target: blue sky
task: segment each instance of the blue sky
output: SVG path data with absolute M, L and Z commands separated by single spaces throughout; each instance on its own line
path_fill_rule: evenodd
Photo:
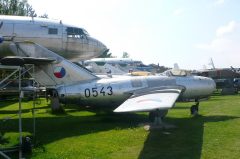
M 172 67 L 174 63 L 178 63 L 181 68 L 190 69 L 201 69 L 205 64 L 208 68 L 209 59 L 212 58 L 216 67 L 240 67 L 240 34 L 240 1 L 236 0 L 200 0 L 196 1 L 190 0 L 101 0 L 70 0 L 66 1 L 52 0 L 28 0 L 38 14 L 42 14 L 47 13 L 50 18 L 63 20 L 63 22 L 70 23 L 84 28 L 89 32 L 91 36 L 95 37 L 104 43 L 109 48 L 114 56 L 121 57 L 123 52 L 128 52 L 131 58 L 142 61 L 147 64 L 152 63 L 158 63 L 165 66 Z

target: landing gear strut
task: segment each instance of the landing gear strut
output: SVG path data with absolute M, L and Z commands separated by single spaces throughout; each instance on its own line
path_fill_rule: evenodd
M 149 120 L 156 125 L 160 125 L 164 122 L 162 122 L 163 118 L 167 115 L 168 111 L 169 110 L 161 110 L 157 109 L 157 110 L 149 112 Z
M 192 105 L 190 109 L 191 115 L 195 116 L 198 115 L 199 105 L 199 101 L 197 98 L 195 101 L 195 105 Z
M 144 129 L 148 131 L 150 130 L 157 129 L 167 129 L 176 128 L 176 126 L 169 124 L 165 123 L 162 121 L 167 114 L 168 112 L 167 108 L 166 110 L 159 110 L 159 109 L 149 112 L 149 120 L 152 122 L 144 126 Z

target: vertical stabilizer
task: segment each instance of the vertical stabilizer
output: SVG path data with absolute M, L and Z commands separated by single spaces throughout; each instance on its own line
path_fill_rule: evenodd
M 211 68 L 215 70 L 215 66 L 212 58 L 210 58 L 209 65 L 213 67 Z
M 177 64 L 179 63 L 174 63 L 174 69 L 180 69 L 179 65 Z
M 53 52 L 45 48 L 40 45 L 30 42 L 15 42 L 17 43 L 12 43 L 10 46 L 11 50 L 18 56 L 26 57 L 43 58 L 47 58 L 55 60 L 54 62 L 48 64 L 40 65 L 36 66 L 35 77 L 38 82 L 47 86 L 59 85 L 63 85 L 75 83 L 85 81 L 93 80 L 99 78 L 89 72 L 85 69 L 78 66 L 69 61 Z

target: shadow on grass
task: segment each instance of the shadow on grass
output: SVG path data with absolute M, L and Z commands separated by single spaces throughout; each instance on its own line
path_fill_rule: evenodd
M 166 122 L 177 125 L 178 129 L 162 130 L 156 130 L 150 131 L 147 139 L 144 144 L 144 146 L 139 156 L 139 159 L 146 159 L 144 158 L 150 159 L 161 158 L 174 159 L 178 158 L 179 159 L 187 159 L 185 158 L 194 159 L 200 159 L 201 155 L 203 139 L 204 123 L 209 122 L 217 122 L 231 120 L 240 117 L 228 116 L 211 116 L 207 117 L 201 116 L 191 118 L 176 118 L 178 119 L 171 118 L 167 118 Z
M 3 108 L 16 103 L 17 101 L 18 103 L 18 99 L 6 100 L 0 99 L 0 108 Z
M 175 110 L 180 109 L 189 109 L 190 111 L 190 106 L 184 106 L 178 107 L 180 106 L 176 106 L 173 108 L 171 109 L 177 109 Z
M 39 143 L 46 144 L 67 137 L 71 137 L 104 131 L 114 129 L 123 129 L 133 127 L 137 127 L 139 122 L 146 122 L 148 118 L 144 115 L 130 114 L 100 114 L 85 116 L 72 116 L 68 114 L 63 114 L 60 116 L 57 115 L 53 117 L 40 117 L 36 118 L 36 136 Z M 18 119 L 10 119 L 8 123 L 3 126 L 2 130 L 3 135 L 6 132 L 18 132 Z M 32 130 L 32 124 L 33 118 L 22 118 L 23 127 L 23 131 Z
M 0 114 L 18 114 L 19 111 L 17 110 L 0 110 Z M 22 110 L 22 113 L 27 113 L 31 110 L 29 109 L 26 109 Z
M 166 118 L 167 123 L 175 124 L 178 128 L 177 129 L 163 130 L 155 130 L 150 132 L 138 157 L 140 159 L 149 158 L 147 159 L 156 158 L 176 158 L 180 159 L 183 158 L 200 159 L 201 155 L 203 139 L 204 123 L 209 122 L 217 122 L 231 120 L 239 117 L 229 116 L 211 116 L 207 117 L 203 116 L 199 116 L 194 118 Z M 148 121 L 147 115 L 142 114 L 119 114 L 98 112 L 96 115 L 78 116 L 72 116 L 68 114 L 64 114 L 60 116 L 46 117 L 40 117 L 36 118 L 36 138 L 37 148 L 45 151 L 44 145 L 66 138 L 105 131 L 115 129 L 123 129 L 139 127 L 139 123 L 143 123 Z M 9 123 L 2 130 L 5 132 L 18 132 L 18 119 L 13 119 L 7 122 Z M 23 118 L 23 130 L 32 130 L 32 118 Z M 66 113 L 76 111 L 71 109 L 66 111 Z M 28 158 L 32 157 L 30 154 Z

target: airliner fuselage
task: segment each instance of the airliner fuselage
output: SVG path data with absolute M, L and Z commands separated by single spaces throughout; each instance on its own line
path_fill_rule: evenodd
M 12 41 L 30 41 L 41 45 L 47 48 L 52 51 L 56 52 L 60 55 L 70 60 L 76 61 L 88 59 L 100 56 L 104 52 L 108 50 L 104 44 L 90 36 L 85 29 L 73 26 L 74 25 L 66 25 L 62 23 L 62 21 L 51 20 L 42 18 L 38 18 L 15 16 L 5 16 L 1 15 L 0 18 L 0 33 L 1 37 L 4 42 L 0 46 L 0 55 L 1 57 L 9 55 L 13 55 L 9 48 L 9 43 Z

